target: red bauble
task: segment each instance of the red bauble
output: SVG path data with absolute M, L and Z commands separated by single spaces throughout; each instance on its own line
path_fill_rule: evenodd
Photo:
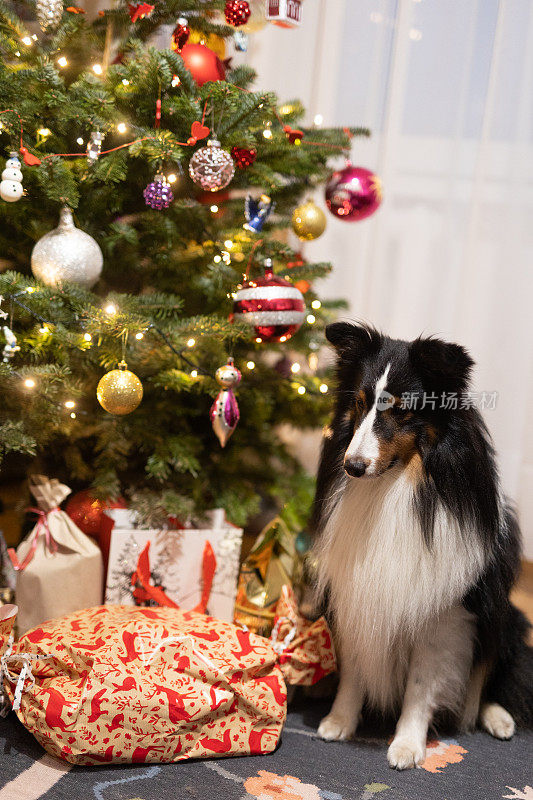
M 264 276 L 247 282 L 234 294 L 233 319 L 252 325 L 257 342 L 285 342 L 301 327 L 305 313 L 305 305 L 303 297 L 300 291 L 288 281 L 278 276 L 273 275 L 271 264 L 267 262 Z
M 196 83 L 200 86 L 209 81 L 214 81 L 225 80 L 225 69 L 222 62 L 215 53 L 203 44 L 190 44 L 188 43 L 183 46 L 180 54 L 186 66 Z
M 190 34 L 190 30 L 185 19 L 179 19 L 177 24 L 172 34 L 171 41 L 171 49 L 177 53 L 181 53 L 181 51 L 189 39 Z
M 123 498 L 119 498 L 115 501 L 102 501 L 95 498 L 88 489 L 75 494 L 68 500 L 65 511 L 82 532 L 98 540 L 101 532 L 105 509 L 116 508 L 127 508 L 126 502 Z
M 225 7 L 225 16 L 227 23 L 236 27 L 237 27 L 246 23 L 250 16 L 251 12 L 249 4 L 246 0 L 227 0 Z
M 233 146 L 231 150 L 231 154 L 239 169 L 244 169 L 252 165 L 256 159 L 257 155 L 257 151 L 255 149 L 251 149 Z
M 326 185 L 325 194 L 326 204 L 333 215 L 342 220 L 351 221 L 361 220 L 373 214 L 381 204 L 382 198 L 382 190 L 380 178 L 366 168 L 355 167 L 348 163 L 344 169 L 334 172 Z

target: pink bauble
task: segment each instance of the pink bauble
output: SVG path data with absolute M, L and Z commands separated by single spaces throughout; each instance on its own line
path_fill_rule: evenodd
M 364 219 L 374 213 L 380 205 L 382 200 L 382 190 L 380 178 L 369 170 L 361 167 L 355 167 L 349 164 L 344 168 L 334 173 L 326 184 L 325 195 L 326 203 L 331 213 L 339 219 L 347 221 L 356 221 Z
M 285 342 L 301 327 L 305 314 L 305 303 L 301 292 L 288 281 L 278 276 L 273 275 L 271 264 L 267 263 L 264 277 L 257 278 L 244 284 L 234 295 L 233 318 L 237 321 L 245 322 L 253 328 L 257 342 Z

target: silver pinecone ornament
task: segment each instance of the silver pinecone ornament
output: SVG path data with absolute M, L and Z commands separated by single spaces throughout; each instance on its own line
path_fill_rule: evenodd
M 43 236 L 34 246 L 31 257 L 31 266 L 34 276 L 48 286 L 55 286 L 62 283 L 71 283 L 90 289 L 97 281 L 102 271 L 103 257 L 100 247 L 90 235 L 75 226 L 70 208 L 65 206 L 61 209 L 59 226 Z
M 61 19 L 63 12 L 63 4 L 62 0 L 37 0 L 36 5 L 36 16 L 42 30 L 45 31 L 54 30 L 58 25 Z

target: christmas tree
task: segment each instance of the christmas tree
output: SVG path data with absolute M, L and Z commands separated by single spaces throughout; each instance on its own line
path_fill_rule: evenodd
M 324 327 L 341 303 L 319 301 L 316 282 L 332 268 L 326 263 L 308 263 L 288 242 L 293 211 L 331 172 L 328 160 L 348 152 L 352 135 L 367 135 L 367 130 L 302 129 L 304 110 L 298 101 L 281 102 L 271 93 L 254 88 L 254 70 L 243 65 L 232 68 L 213 52 L 231 45 L 236 28 L 226 23 L 221 0 L 159 0 L 155 6 L 117 2 L 91 20 L 79 7 L 64 8 L 57 0 L 0 4 L 0 140 L 5 158 L 21 159 L 25 195 L 15 202 L 0 201 L 0 283 L 6 342 L 1 370 L 0 438 L 6 475 L 13 457 L 76 488 L 89 485 L 102 496 L 124 495 L 153 522 L 158 514 L 183 516 L 212 507 L 224 506 L 230 519 L 242 525 L 266 497 L 279 504 L 307 495 L 308 478 L 276 434 L 279 423 L 313 428 L 322 424 L 329 405 L 326 375 L 316 370 L 316 354 L 322 344 Z M 303 291 L 306 309 L 301 326 L 292 337 L 263 335 L 240 318 L 231 319 L 234 294 L 243 281 L 261 277 L 266 259 L 271 259 L 273 271 Z M 223 450 L 212 429 L 208 412 L 220 388 L 214 374 L 231 356 L 243 375 L 236 392 L 241 418 L 229 443 Z M 131 414 L 108 413 L 97 400 L 98 381 L 123 361 L 142 384 L 143 399 Z M 95 239 L 103 254 L 103 270 L 90 240 L 75 235 L 69 246 L 83 257 L 77 273 L 70 270 L 73 252 L 57 254 L 46 240 L 40 243 L 31 272 L 31 250 L 60 220 L 71 226 L 69 208 L 76 227 Z M 216 136 L 221 170 L 203 171 L 200 151 Z M 221 182 L 235 169 L 229 185 L 216 192 L 204 190 L 222 174 Z M 131 377 L 132 406 L 139 400 L 140 386 Z M 157 32 L 168 39 L 163 50 L 153 45 Z M 188 173 L 191 159 L 199 164 L 191 181 Z M 248 228 L 243 227 L 247 194 Z M 294 360 L 303 366 L 291 373 Z

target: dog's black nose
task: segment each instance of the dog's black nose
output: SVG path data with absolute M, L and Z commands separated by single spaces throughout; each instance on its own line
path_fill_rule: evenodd
M 347 474 L 353 477 L 361 477 L 366 472 L 367 465 L 364 460 L 356 459 L 345 459 L 344 463 L 344 467 Z

